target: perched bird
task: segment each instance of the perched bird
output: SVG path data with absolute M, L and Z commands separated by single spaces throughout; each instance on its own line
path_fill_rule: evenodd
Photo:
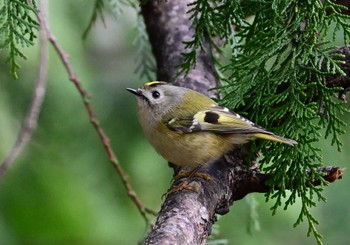
M 235 145 L 245 143 L 251 140 L 258 138 L 275 141 L 291 145 L 297 144 L 296 141 L 278 136 L 268 131 L 239 115 L 224 107 L 220 106 L 214 101 L 208 97 L 191 89 L 172 85 L 165 82 L 153 81 L 145 84 L 138 89 L 127 88 L 127 90 L 135 95 L 137 99 L 138 115 L 139 121 L 148 140 L 158 153 L 168 161 L 179 166 L 189 166 L 197 169 L 201 166 L 213 162 L 232 149 Z

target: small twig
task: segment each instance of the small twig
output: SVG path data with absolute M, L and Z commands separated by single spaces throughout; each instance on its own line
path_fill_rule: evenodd
M 70 81 L 72 81 L 79 93 L 82 99 L 90 121 L 95 129 L 109 157 L 109 159 L 115 169 L 122 180 L 124 186 L 127 191 L 128 196 L 132 199 L 141 214 L 147 223 L 149 223 L 149 218 L 148 220 L 147 214 L 155 214 L 155 213 L 143 205 L 141 201 L 136 194 L 135 190 L 134 190 L 129 181 L 129 178 L 125 172 L 122 168 L 110 144 L 110 140 L 103 130 L 100 126 L 93 109 L 89 101 L 90 99 L 90 95 L 81 83 L 78 77 L 74 71 L 69 59 L 69 56 L 59 44 L 55 36 L 51 31 L 47 22 L 45 22 L 46 26 L 43 26 L 47 35 L 49 41 L 52 45 L 56 51 L 60 58 L 68 74 Z M 46 2 L 48 0 L 41 0 Z
M 322 174 L 322 178 L 328 182 L 331 183 L 337 180 L 342 179 L 343 175 L 345 171 L 345 168 L 343 168 L 335 166 L 324 166 L 317 169 L 318 174 L 319 173 Z M 312 183 L 314 185 L 319 185 L 322 183 L 318 180 L 313 180 Z
M 247 184 L 249 188 L 246 189 L 244 194 L 241 198 L 250 193 L 255 192 L 263 193 L 267 192 L 271 188 L 267 183 L 273 176 L 273 174 L 266 174 L 262 173 L 257 169 L 253 170 L 252 171 L 250 180 L 251 181 Z M 322 178 L 326 181 L 330 183 L 331 183 L 337 180 L 342 179 L 343 173 L 344 175 L 345 168 L 343 168 L 335 166 L 323 166 L 317 169 L 318 173 L 322 174 Z M 311 184 L 315 186 L 317 186 L 323 184 L 321 180 L 319 179 L 311 179 Z M 309 178 L 312 178 L 311 173 L 308 171 Z M 291 187 L 287 186 L 284 188 L 289 189 L 293 187 Z M 275 187 L 276 190 L 279 187 Z
M 46 33 L 44 29 L 41 29 L 40 34 L 40 68 L 39 66 L 38 76 L 34 90 L 31 103 L 26 116 L 23 121 L 21 129 L 17 137 L 15 144 L 8 155 L 4 160 L 0 167 L 0 182 L 3 180 L 4 176 L 15 160 L 21 153 L 27 145 L 31 138 L 33 133 L 37 127 L 37 123 L 40 113 L 42 104 L 45 96 L 47 79 L 48 67 L 48 42 Z M 38 17 L 41 26 L 45 25 L 46 15 L 45 17 L 47 6 L 45 5 L 45 1 L 40 1 L 40 10 L 37 17 Z

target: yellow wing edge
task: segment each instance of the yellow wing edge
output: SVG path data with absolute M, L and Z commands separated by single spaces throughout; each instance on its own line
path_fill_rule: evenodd
M 287 144 L 292 146 L 298 144 L 296 141 L 289 139 L 281 137 L 276 135 L 272 135 L 261 133 L 254 133 L 253 135 L 254 137 L 264 139 L 278 142 Z

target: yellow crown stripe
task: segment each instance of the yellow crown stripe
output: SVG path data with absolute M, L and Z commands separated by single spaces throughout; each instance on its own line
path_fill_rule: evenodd
M 158 84 L 166 84 L 166 82 L 156 81 L 152 81 L 144 84 L 146 86 L 154 86 Z

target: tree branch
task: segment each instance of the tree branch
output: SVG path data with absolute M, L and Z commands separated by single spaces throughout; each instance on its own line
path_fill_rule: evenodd
M 271 188 L 267 183 L 274 176 L 271 174 L 265 174 L 261 173 L 258 169 L 253 168 L 251 171 L 250 181 L 248 183 L 250 187 L 250 191 L 247 194 L 254 192 L 265 193 Z M 317 169 L 318 173 L 322 174 L 324 180 L 330 183 L 331 183 L 339 179 L 342 179 L 343 173 L 344 175 L 345 168 L 342 168 L 334 166 L 324 166 Z M 316 186 L 323 184 L 318 180 L 312 180 L 311 183 Z M 287 186 L 284 188 L 288 189 L 292 189 L 292 186 Z M 313 178 L 312 177 L 309 172 L 309 178 Z
M 56 38 L 48 26 L 45 26 L 49 41 L 52 45 L 59 56 L 68 74 L 70 81 L 73 82 L 81 97 L 84 105 L 89 117 L 91 123 L 95 129 L 103 145 L 108 156 L 110 161 L 117 173 L 120 177 L 129 197 L 130 197 L 147 223 L 149 223 L 147 213 L 153 214 L 154 212 L 143 205 L 143 204 L 136 194 L 134 190 L 129 181 L 129 178 L 121 166 L 112 148 L 109 137 L 105 133 L 101 127 L 90 102 L 90 95 L 87 91 L 83 86 L 75 72 L 70 62 L 68 55 L 58 43 Z
M 38 16 L 41 28 L 41 43 L 40 47 L 41 54 L 39 74 L 37 83 L 33 97 L 33 100 L 27 116 L 24 122 L 16 143 L 14 147 L 0 168 L 0 181 L 10 165 L 23 149 L 30 139 L 32 134 L 36 127 L 37 121 L 41 106 L 45 93 L 45 87 L 47 78 L 48 56 L 48 43 L 51 43 L 62 62 L 68 74 L 69 78 L 73 83 L 81 96 L 84 105 L 89 117 L 90 121 L 94 127 L 109 157 L 110 161 L 117 173 L 121 178 L 128 195 L 132 200 L 147 223 L 149 223 L 147 213 L 154 214 L 154 212 L 145 206 L 143 204 L 136 194 L 129 181 L 129 178 L 119 163 L 111 145 L 110 140 L 101 127 L 95 115 L 95 113 L 90 103 L 90 95 L 83 86 L 75 72 L 70 62 L 68 55 L 59 44 L 50 29 L 46 14 L 47 14 L 48 4 L 47 0 L 40 0 L 40 10 Z
M 212 224 L 216 221 L 215 213 L 226 214 L 233 202 L 241 199 L 248 194 L 254 192 L 265 192 L 269 190 L 266 181 L 272 176 L 263 174 L 256 168 L 248 168 L 244 160 L 248 156 L 249 143 L 239 148 L 235 149 L 211 165 L 200 169 L 200 171 L 209 175 L 213 178 L 209 181 L 194 177 L 190 184 L 197 188 L 199 192 L 185 190 L 167 195 L 159 213 L 154 227 L 146 239 L 146 244 L 202 244 L 210 234 Z M 212 59 L 208 42 L 204 42 L 205 52 L 197 54 L 197 65 L 186 77 L 182 76 L 175 78 L 179 71 L 179 66 L 184 60 L 182 54 L 186 52 L 183 42 L 191 39 L 194 31 L 191 27 L 191 23 L 187 14 L 189 1 L 175 0 L 166 2 L 160 1 L 149 1 L 143 6 L 141 12 L 144 18 L 158 69 L 157 79 L 162 80 L 193 89 L 210 96 L 215 96 L 209 89 L 215 87 L 218 83 Z M 334 77 L 329 76 L 329 86 L 341 86 L 345 89 L 349 87 L 349 78 L 340 78 L 338 74 Z M 329 172 L 325 171 L 324 179 L 333 180 L 341 178 L 344 169 L 338 168 Z M 179 185 L 179 181 L 172 185 Z
M 20 155 L 27 145 L 37 127 L 37 123 L 40 113 L 42 104 L 44 100 L 45 96 L 47 80 L 48 66 L 48 45 L 47 34 L 43 28 L 41 28 L 40 35 L 40 56 L 38 76 L 33 93 L 32 100 L 26 116 L 23 121 L 21 129 L 17 137 L 15 144 L 8 155 L 4 160 L 0 167 L 0 182 L 2 181 L 7 171 L 11 166 L 17 157 Z M 47 5 L 44 1 L 40 1 L 40 10 L 38 14 L 38 18 L 41 26 L 42 27 L 46 25 L 45 20 L 46 22 Z

